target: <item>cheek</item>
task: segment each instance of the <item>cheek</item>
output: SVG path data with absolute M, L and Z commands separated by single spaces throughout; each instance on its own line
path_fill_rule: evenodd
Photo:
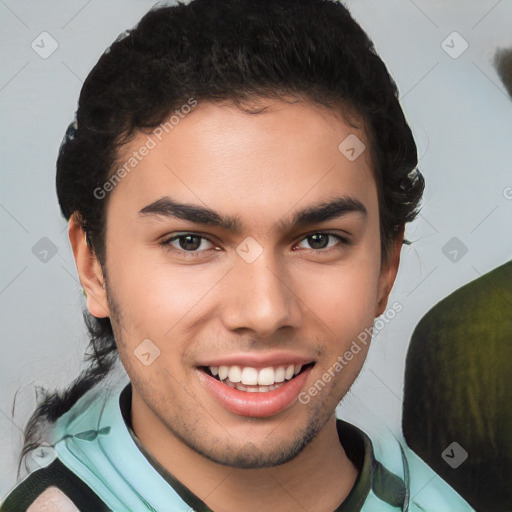
M 329 333 L 337 336 L 341 335 L 345 341 L 347 336 L 357 337 L 360 332 L 373 324 L 374 318 L 375 303 L 378 291 L 379 264 L 372 257 L 366 258 L 362 255 L 338 266 L 317 266 L 314 272 L 301 272 L 295 275 L 300 286 L 298 296 L 302 298 L 306 307 L 324 324 Z
M 184 291 L 187 281 L 178 279 L 171 271 L 170 266 L 166 269 L 158 268 L 154 265 L 142 265 L 128 257 L 110 273 L 109 285 L 112 297 L 120 313 L 117 324 L 113 322 L 120 356 L 130 378 L 140 383 L 151 383 L 156 388 L 174 383 L 170 375 L 178 375 L 181 371 L 181 360 L 186 350 L 187 338 L 182 331 L 188 312 L 199 299 Z
M 174 333 L 183 329 L 189 319 L 193 317 L 195 310 L 199 312 L 209 290 L 213 289 L 222 275 L 212 267 L 193 265 L 172 265 L 165 262 L 165 251 L 158 248 L 127 251 L 118 258 L 119 264 L 109 266 L 109 283 L 122 315 L 124 341 L 133 344 L 139 339 L 151 338 L 166 344 L 170 338 L 175 344 L 180 340 L 172 337 Z M 115 261 L 114 256 L 110 261 Z

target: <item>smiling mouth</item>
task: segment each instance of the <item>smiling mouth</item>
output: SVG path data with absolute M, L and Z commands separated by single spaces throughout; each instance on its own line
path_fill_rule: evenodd
M 235 365 L 231 366 L 203 366 L 199 368 L 213 378 L 231 388 L 246 392 L 261 393 L 265 393 L 277 389 L 312 367 L 316 364 L 312 362 L 304 365 L 283 365 L 258 369 L 251 367 L 244 367 Z

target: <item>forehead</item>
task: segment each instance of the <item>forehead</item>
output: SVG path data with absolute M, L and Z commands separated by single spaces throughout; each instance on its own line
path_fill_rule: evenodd
M 278 207 L 274 214 L 281 215 L 302 201 L 302 206 L 324 200 L 333 194 L 355 196 L 371 210 L 376 193 L 367 139 L 364 130 L 350 125 L 339 112 L 302 102 L 291 103 L 268 99 L 255 113 L 249 113 L 230 103 L 216 104 L 205 102 L 167 118 L 165 123 L 144 133 L 138 133 L 120 152 L 116 169 L 124 168 L 123 177 L 111 192 L 109 208 L 121 208 L 127 211 L 138 211 L 161 197 L 167 195 L 198 204 L 204 203 L 222 209 L 248 213 L 252 210 L 260 215 Z

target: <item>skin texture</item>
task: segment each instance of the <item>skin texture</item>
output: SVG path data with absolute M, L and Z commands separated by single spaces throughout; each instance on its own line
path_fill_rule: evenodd
M 261 419 L 232 414 L 214 400 L 198 378 L 198 362 L 235 353 L 268 353 L 282 351 L 316 361 L 303 389 L 320 379 L 364 329 L 372 326 L 375 317 L 383 313 L 396 275 L 403 233 L 398 237 L 389 261 L 381 265 L 378 200 L 365 132 L 349 125 L 338 112 L 306 103 L 261 99 L 257 105 L 267 107 L 258 114 L 249 114 L 230 104 L 199 103 L 114 189 L 108 197 L 105 265 L 103 269 L 87 246 L 81 229 L 72 217 L 68 232 L 91 314 L 111 317 L 120 356 L 133 385 L 132 422 L 139 439 L 163 466 L 216 511 L 297 510 L 299 505 L 309 511 L 331 511 L 347 496 L 358 475 L 337 439 L 334 410 L 361 370 L 368 349 L 364 348 L 305 406 L 297 400 L 279 413 Z M 180 202 L 206 206 L 224 215 L 238 216 L 244 229 L 238 234 L 208 225 L 162 216 L 140 215 L 140 209 L 167 195 Z M 297 210 L 329 201 L 335 196 L 353 197 L 365 205 L 367 216 L 356 212 L 304 228 L 282 231 L 278 223 L 290 219 Z M 366 144 L 367 150 L 351 163 L 337 147 L 352 132 Z M 133 352 L 148 337 L 160 349 L 160 356 L 145 367 Z M 254 262 L 248 264 L 235 250 L 250 235 L 264 250 Z M 204 235 L 187 254 L 185 241 L 160 244 L 174 233 Z M 139 134 L 124 148 L 120 163 L 144 144 L 147 135 Z M 313 244 L 308 236 L 326 231 L 347 238 L 348 245 L 332 236 Z
M 28 507 L 27 512 L 80 512 L 79 510 L 69 498 L 61 491 L 56 487 L 52 486 L 47 489 Z

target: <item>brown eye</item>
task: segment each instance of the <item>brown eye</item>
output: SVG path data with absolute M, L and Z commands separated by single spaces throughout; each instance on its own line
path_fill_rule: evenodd
M 347 240 L 341 236 L 330 233 L 319 232 L 306 236 L 301 243 L 306 240 L 310 248 L 319 251 L 337 246 L 335 245 L 337 244 L 329 245 L 329 238 L 333 238 L 338 240 L 343 245 L 349 244 Z
M 179 246 L 183 249 L 189 251 L 193 251 L 198 249 L 201 245 L 202 237 L 194 235 L 186 235 L 184 236 L 180 236 L 175 239 L 179 241 Z
M 215 245 L 205 237 L 194 233 L 182 233 L 173 236 L 162 241 L 161 245 L 171 251 L 179 253 L 180 255 L 196 257 L 200 256 L 209 249 L 212 247 L 204 247 L 204 242 Z

